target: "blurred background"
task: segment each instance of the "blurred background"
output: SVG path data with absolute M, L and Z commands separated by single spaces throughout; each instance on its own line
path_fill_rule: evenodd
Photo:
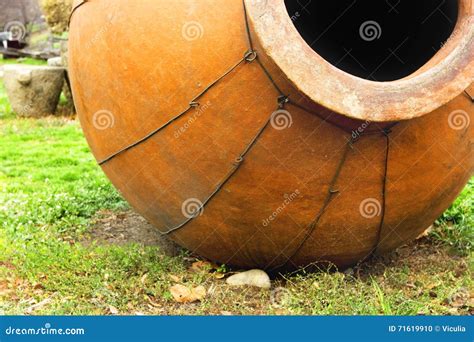
M 0 115 L 4 116 L 14 113 L 22 117 L 39 117 L 54 114 L 74 114 L 74 108 L 69 86 L 67 70 L 67 56 L 68 22 L 73 0 L 0 0 L 0 84 L 0 105 L 2 109 Z M 35 84 L 35 79 L 47 79 L 44 85 Z M 58 93 L 59 83 L 63 83 Z M 46 92 L 47 96 L 37 96 Z M 52 71 L 51 66 L 57 69 Z
M 67 40 L 67 30 L 69 14 L 72 4 L 71 0 L 0 0 L 0 36 L 2 39 L 2 44 L 0 52 L 5 58 L 20 57 L 30 57 L 44 59 L 61 55 L 61 49 L 67 45 L 63 43 Z

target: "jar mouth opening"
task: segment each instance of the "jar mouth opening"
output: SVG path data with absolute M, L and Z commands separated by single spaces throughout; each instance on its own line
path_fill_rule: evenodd
M 364 12 L 368 2 L 354 0 L 328 1 L 329 5 L 322 5 L 322 1 L 298 2 L 287 0 L 245 0 L 251 28 L 261 50 L 281 71 L 297 90 L 314 102 L 342 115 L 355 119 L 383 122 L 406 120 L 430 113 L 462 93 L 474 80 L 474 13 L 471 0 L 439 0 L 439 8 L 432 8 L 433 0 L 420 0 L 419 4 L 408 0 L 398 0 L 399 7 L 395 7 L 406 26 L 399 30 L 387 16 L 379 6 L 370 3 L 372 10 Z M 409 36 L 403 51 L 393 42 L 399 37 L 404 41 L 404 34 Z M 378 54 L 385 51 L 390 58 L 378 67 L 387 57 L 380 59 Z M 344 26 L 353 31 L 347 37 L 343 35 Z M 386 6 L 388 2 L 380 2 L 380 6 Z M 325 17 L 331 18 L 325 21 L 317 19 Z M 442 19 L 445 25 L 440 29 Z M 373 71 L 368 67 L 374 64 Z M 366 29 L 365 25 L 374 25 Z
M 304 2 L 289 0 L 285 0 L 288 15 L 301 36 L 312 49 L 332 65 L 354 76 L 374 81 L 392 81 L 402 79 L 411 75 L 431 60 L 451 36 L 458 20 L 459 8 L 457 0 L 413 0 L 381 1 L 374 2 L 349 0 Z

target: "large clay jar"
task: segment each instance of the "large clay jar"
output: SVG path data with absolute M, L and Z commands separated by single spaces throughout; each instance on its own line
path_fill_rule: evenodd
M 267 0 L 93 0 L 76 2 L 70 29 L 70 67 L 74 98 L 87 140 L 103 170 L 132 206 L 160 231 L 190 250 L 215 261 L 246 268 L 291 269 L 326 261 L 344 268 L 379 253 L 387 252 L 417 237 L 452 203 L 472 174 L 474 136 L 472 90 L 468 89 L 474 78 L 474 26 L 472 1 L 401 1 L 396 5 L 358 1 L 308 2 L 303 8 L 297 1 Z

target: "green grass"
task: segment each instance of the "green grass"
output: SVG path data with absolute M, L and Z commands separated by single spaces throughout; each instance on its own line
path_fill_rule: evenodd
M 460 253 L 468 256 L 472 251 L 474 239 L 474 179 L 472 179 L 464 191 L 455 202 L 443 215 L 436 223 L 442 227 L 433 232 L 437 239 L 444 242 Z
M 455 204 L 439 219 L 438 226 L 429 237 L 402 249 L 388 259 L 373 260 L 350 272 L 342 273 L 333 271 L 309 273 L 301 272 L 274 279 L 272 291 L 228 288 L 223 279 L 207 269 L 190 272 L 189 267 L 195 258 L 184 253 L 176 257 L 165 256 L 157 247 L 146 247 L 136 244 L 117 246 L 80 243 L 94 224 L 98 211 L 122 212 L 129 209 L 126 203 L 105 177 L 92 156 L 76 121 L 67 118 L 17 119 L 3 110 L 0 117 L 0 312 L 8 314 L 158 314 L 388 314 L 466 314 L 473 311 L 468 295 L 472 288 L 472 246 L 474 181 L 470 182 Z M 203 285 L 210 292 L 202 302 L 191 304 L 178 304 L 172 298 L 169 288 L 178 282 L 191 286 Z M 6 101 L 0 87 L 0 110 Z M 34 310 L 30 309 L 37 303 L 42 303 Z
M 0 119 L 3 119 L 12 116 L 11 109 L 4 87 L 3 82 L 0 82 Z
M 38 65 L 46 65 L 47 63 L 46 61 L 39 59 L 28 58 L 10 59 L 5 59 L 1 54 L 0 56 L 0 67 L 1 65 L 10 64 L 19 64 Z

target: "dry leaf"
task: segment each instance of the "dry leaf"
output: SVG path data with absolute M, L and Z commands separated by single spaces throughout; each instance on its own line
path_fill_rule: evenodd
M 152 307 L 156 307 L 160 308 L 161 306 L 160 304 L 155 301 L 151 297 L 147 295 L 146 298 L 147 298 L 149 302 Z
M 438 283 L 431 283 L 427 285 L 426 284 L 426 288 L 429 290 L 431 290 L 435 288 L 440 284 Z
M 1 282 L 0 280 L 0 297 L 9 295 L 10 294 L 14 292 L 10 287 L 9 289 L 9 284 L 6 280 L 2 280 Z
M 426 237 L 431 233 L 433 229 L 433 225 L 431 226 L 418 236 L 416 239 L 420 239 L 424 237 Z
M 41 283 L 36 283 L 33 285 L 33 289 L 37 290 L 42 289 L 40 290 L 44 289 L 44 287 Z
M 190 303 L 202 300 L 206 295 L 206 290 L 203 286 L 199 286 L 194 288 L 189 288 L 183 285 L 178 284 L 171 287 L 170 290 L 171 293 L 176 302 L 181 303 Z
M 181 277 L 174 275 L 170 275 L 170 279 L 175 282 L 181 282 Z
M 450 315 L 458 315 L 459 313 L 458 309 L 456 308 L 450 308 L 448 311 Z
M 207 291 L 207 295 L 212 296 L 213 296 L 217 288 L 218 287 L 214 284 L 212 284 Z
M 51 297 L 42 301 L 27 308 L 26 311 L 27 314 L 31 314 L 32 312 L 37 310 L 45 306 L 51 302 L 52 301 L 52 297 Z
M 15 270 L 16 268 L 13 264 L 7 261 L 1 261 L 0 263 L 0 267 L 4 267 L 11 270 Z
M 194 299 L 199 301 L 205 298 L 206 296 L 206 290 L 204 286 L 199 286 L 194 288 L 193 288 L 191 292 Z
M 117 315 L 119 314 L 119 310 L 115 307 L 111 305 L 108 306 L 109 313 L 113 315 Z
M 175 300 L 176 301 L 182 303 L 190 301 L 188 300 L 191 294 L 191 290 L 185 286 L 177 284 L 178 285 L 171 286 L 170 291 L 172 295 Z
M 8 283 L 8 281 L 6 280 L 0 280 L 0 291 L 3 290 L 5 290 L 9 288 Z

